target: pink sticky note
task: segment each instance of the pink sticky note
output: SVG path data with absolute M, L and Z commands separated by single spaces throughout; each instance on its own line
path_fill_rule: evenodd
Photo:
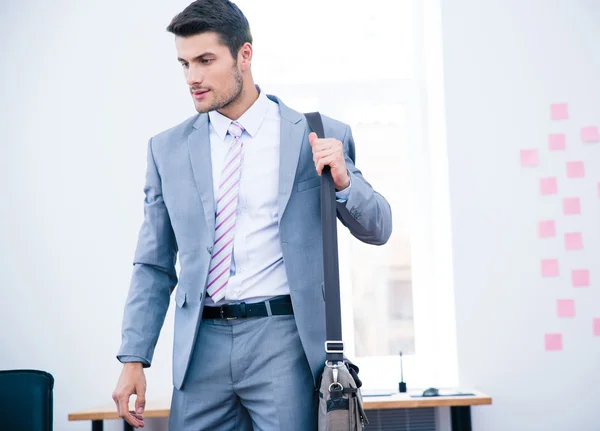
M 566 233 L 565 236 L 565 248 L 568 250 L 576 250 L 583 249 L 582 236 L 583 235 L 579 232 L 575 232 L 577 233 Z
M 583 127 L 581 130 L 581 138 L 583 142 L 599 142 L 600 140 L 600 133 L 597 126 L 586 126 L 588 127 Z
M 580 214 L 580 199 L 578 198 L 567 198 L 563 199 L 563 204 L 564 214 L 569 215 Z
M 566 136 L 563 134 L 550 134 L 548 138 L 549 148 L 550 151 L 564 150 L 566 147 Z
M 537 166 L 538 164 L 538 153 L 537 149 L 522 149 L 520 152 L 521 166 Z
M 545 334 L 545 350 L 548 351 L 558 351 L 562 350 L 563 346 L 562 345 L 562 334 Z
M 554 237 L 556 234 L 555 220 L 544 220 L 539 222 L 538 227 L 538 233 L 540 238 Z
M 584 270 L 573 270 L 572 273 L 572 282 L 574 287 L 585 287 L 589 286 L 589 270 L 582 269 Z
M 563 299 L 557 301 L 557 313 L 558 317 L 575 317 L 575 307 L 574 300 L 569 300 Z
M 553 120 L 557 120 L 568 119 L 568 108 L 567 103 L 557 103 L 551 105 L 551 119 Z
M 541 266 L 542 276 L 546 277 L 559 276 L 558 260 L 556 259 L 543 259 L 541 262 Z
M 547 178 L 544 178 L 540 179 L 540 191 L 542 195 L 547 195 L 556 194 L 557 192 L 557 181 L 556 177 L 551 177 Z
M 600 336 L 600 318 L 597 318 L 593 319 L 593 332 L 595 336 Z
M 584 168 L 584 162 L 582 161 L 574 161 L 572 162 L 568 162 L 567 165 L 567 176 L 570 178 L 580 178 L 584 177 L 585 173 Z

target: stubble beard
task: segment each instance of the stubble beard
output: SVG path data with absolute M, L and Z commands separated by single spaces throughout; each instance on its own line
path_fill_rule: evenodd
M 206 113 L 211 111 L 220 110 L 235 103 L 240 99 L 242 95 L 243 85 L 243 79 L 241 74 L 235 64 L 233 68 L 234 74 L 234 88 L 232 92 L 227 94 L 221 95 L 216 95 L 216 98 L 212 104 L 206 107 L 203 107 L 196 105 L 197 112 L 202 113 Z

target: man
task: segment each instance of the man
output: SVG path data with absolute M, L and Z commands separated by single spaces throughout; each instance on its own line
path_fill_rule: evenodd
M 198 114 L 149 140 L 143 222 L 139 235 L 128 299 L 125 306 L 121 347 L 117 358 L 125 364 L 113 395 L 119 415 L 135 427 L 143 427 L 146 383 L 143 368 L 149 367 L 168 306 L 170 295 L 177 284 L 173 356 L 173 390 L 169 429 L 174 430 L 315 430 L 318 405 L 314 385 L 325 364 L 325 329 L 319 179 L 324 165 L 330 166 L 336 189 L 338 218 L 357 239 L 372 244 L 385 244 L 391 233 L 391 210 L 385 199 L 371 188 L 354 164 L 354 143 L 349 126 L 323 116 L 326 139 L 318 139 L 309 129 L 303 115 L 287 107 L 279 98 L 265 94 L 254 83 L 251 71 L 253 51 L 249 24 L 242 12 L 227 0 L 197 0 L 173 19 L 167 30 L 174 34 L 177 53 Z M 135 412 L 128 412 L 128 399 L 136 393 Z M 179 254 L 181 270 L 178 278 L 174 265 Z

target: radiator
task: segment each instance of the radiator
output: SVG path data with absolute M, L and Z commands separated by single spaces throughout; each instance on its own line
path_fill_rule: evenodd
M 436 408 L 430 408 L 400 409 L 383 409 L 367 410 L 366 413 L 370 423 L 364 427 L 365 431 L 436 431 Z

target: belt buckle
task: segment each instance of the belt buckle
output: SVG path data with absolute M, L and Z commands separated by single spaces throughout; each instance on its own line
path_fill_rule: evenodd
M 224 306 L 221 306 L 220 309 L 220 315 L 221 319 L 231 320 L 235 320 L 239 317 L 225 317 L 223 313 L 224 311 Z
M 221 319 L 232 320 L 234 320 L 238 318 L 236 317 L 225 317 L 223 313 L 224 311 L 223 306 L 221 306 L 220 309 L 220 315 Z

